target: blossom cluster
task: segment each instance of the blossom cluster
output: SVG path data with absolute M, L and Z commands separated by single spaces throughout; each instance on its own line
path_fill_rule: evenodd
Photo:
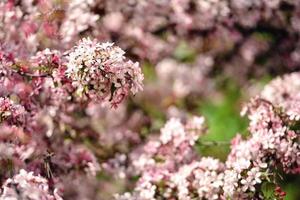
M 133 166 L 135 167 L 134 172 L 138 172 L 139 178 L 137 184 L 132 193 L 126 193 L 122 195 L 116 195 L 116 199 L 124 200 L 127 199 L 143 199 L 147 200 L 162 199 L 260 199 L 266 198 L 263 187 L 267 184 L 277 184 L 276 176 L 282 167 L 285 173 L 299 173 L 300 157 L 299 130 L 294 126 L 299 124 L 299 119 L 288 113 L 296 113 L 299 108 L 299 100 L 291 101 L 293 106 L 283 99 L 279 100 L 277 96 L 283 94 L 288 97 L 297 97 L 299 93 L 297 89 L 299 86 L 298 82 L 292 80 L 300 80 L 299 72 L 276 79 L 267 86 L 260 96 L 254 98 L 244 108 L 242 114 L 247 114 L 250 121 L 249 126 L 250 136 L 244 141 L 239 134 L 232 140 L 231 151 L 224 163 L 216 159 L 209 157 L 199 157 L 195 152 L 194 146 L 197 141 L 201 140 L 201 136 L 204 132 L 204 118 L 194 117 L 184 125 L 177 119 L 171 119 L 167 123 L 161 130 L 160 138 L 149 141 L 143 148 L 142 152 L 132 158 Z M 285 91 L 275 95 L 269 91 L 276 90 L 276 86 L 282 81 L 287 81 L 279 84 L 287 86 L 281 89 Z M 274 194 L 273 198 L 278 199 L 283 197 L 276 195 L 274 186 Z
M 6 97 L 0 97 L 0 118 L 1 122 L 5 121 L 9 124 L 16 124 L 25 123 L 25 114 L 26 112 L 24 107 L 20 105 L 14 104 L 12 100 Z
M 161 168 L 172 168 L 183 162 L 190 162 L 196 155 L 193 149 L 194 143 L 199 139 L 204 128 L 204 117 L 194 117 L 189 120 L 185 126 L 178 119 L 174 118 L 169 120 L 166 124 L 161 130 L 161 134 L 158 140 L 150 141 L 143 147 L 142 152 L 133 152 L 132 158 L 133 162 L 134 171 L 138 172 L 146 170 L 146 171 L 150 172 L 156 162 L 161 163 Z M 136 154 L 139 156 L 136 159 Z
M 287 65 L 292 68 L 296 67 L 299 62 L 298 56 L 299 42 L 295 35 L 299 34 L 299 3 L 296 1 L 278 0 L 274 1 L 260 0 L 251 0 L 246 2 L 241 0 L 232 0 L 234 1 L 222 0 L 218 1 L 212 0 L 205 1 L 183 0 L 161 1 L 149 0 L 151 1 L 115 1 L 104 2 L 99 5 L 103 13 L 99 20 L 101 36 L 114 39 L 121 43 L 124 48 L 131 49 L 132 53 L 140 57 L 156 62 L 160 61 L 166 57 L 172 56 L 176 47 L 183 41 L 187 42 L 191 48 L 196 50 L 200 54 L 208 54 L 213 57 L 217 64 L 222 63 L 222 68 L 230 68 L 234 73 L 238 73 L 237 64 L 241 64 L 248 67 L 242 70 L 243 75 L 252 72 L 247 70 L 254 69 L 257 74 L 259 69 L 251 65 L 262 65 L 258 62 L 260 56 L 275 46 L 279 49 L 285 51 L 284 56 L 274 49 L 266 58 L 267 60 L 264 66 L 268 63 L 275 65 L 272 69 L 276 70 L 275 66 L 279 67 L 278 63 L 283 61 Z M 276 54 L 276 62 L 268 58 L 274 58 Z M 267 37 L 266 40 L 262 41 L 262 37 Z M 229 56 L 221 58 L 224 54 Z M 285 17 L 288 12 L 290 17 Z
M 61 199 L 58 194 L 66 188 L 61 182 L 62 177 L 77 174 L 86 174 L 90 176 L 96 176 L 101 169 L 101 165 L 107 161 L 103 158 L 102 163 L 92 150 L 85 145 L 85 137 L 100 139 L 99 133 L 93 130 L 92 124 L 85 123 L 83 124 L 76 121 L 82 117 L 76 113 L 83 113 L 85 119 L 92 119 L 95 114 L 89 114 L 92 105 L 109 104 L 116 108 L 130 93 L 135 94 L 142 89 L 143 76 L 138 64 L 126 59 L 123 50 L 110 43 L 98 43 L 89 39 L 82 39 L 77 46 L 65 52 L 54 50 L 46 49 L 26 58 L 17 57 L 18 54 L 3 47 L 0 53 L 0 69 L 1 73 L 0 80 L 1 84 L 0 95 L 0 126 L 1 130 L 0 145 L 1 150 L 0 159 L 1 166 L 2 199 L 17 199 L 21 198 L 40 199 Z M 21 172 L 13 177 L 9 178 L 18 171 Z
M 49 200 L 62 200 L 62 198 L 58 195 L 56 190 L 54 190 L 54 194 L 53 195 L 49 193 L 50 187 L 46 179 L 40 176 L 36 176 L 31 172 L 27 172 L 24 170 L 20 170 L 20 172 L 13 177 L 6 180 L 3 186 L 3 191 L 1 196 L 0 197 L 1 200 L 9 199 L 11 200 L 20 199 L 27 199 L 38 200 L 42 199 Z
M 81 96 L 85 95 L 90 98 L 109 99 L 116 107 L 130 91 L 135 94 L 142 89 L 142 84 L 143 76 L 139 67 L 138 63 L 134 63 L 131 61 L 125 61 L 124 52 L 121 48 L 115 46 L 111 43 L 106 43 L 100 44 L 89 39 L 83 39 L 79 45 L 74 47 L 74 49 L 69 53 L 68 58 L 67 68 L 65 72 L 68 78 L 72 79 L 72 85 L 77 89 L 77 93 Z

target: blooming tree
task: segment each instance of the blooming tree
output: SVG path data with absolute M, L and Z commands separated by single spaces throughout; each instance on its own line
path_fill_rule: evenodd
M 88 0 L 0 0 L 0 199 L 60 200 L 65 199 L 171 200 L 214 199 L 283 199 L 285 195 L 280 183 L 281 176 L 300 173 L 300 75 L 299 71 L 300 61 L 300 1 L 294 0 Z M 217 86 L 224 84 L 228 79 L 233 80 L 252 98 L 243 108 L 241 114 L 249 119 L 247 136 L 237 134 L 230 143 L 213 141 L 211 145 L 230 145 L 230 151 L 225 160 L 201 155 L 196 149 L 205 143 L 203 138 L 209 128 L 204 117 L 194 115 L 198 110 L 197 103 L 207 98 L 222 99 Z M 257 85 L 252 85 L 253 79 L 289 73 L 274 79 L 260 93 Z M 146 80 L 143 85 L 144 77 L 140 65 L 144 68 Z M 143 91 L 142 95 L 129 98 Z

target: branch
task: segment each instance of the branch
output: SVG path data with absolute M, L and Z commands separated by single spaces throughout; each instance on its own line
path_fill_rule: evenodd
M 226 146 L 230 145 L 230 142 L 228 141 L 203 141 L 199 140 L 196 142 L 198 145 L 205 146 L 209 146 L 207 147 L 212 146 Z
M 23 72 L 19 70 L 11 69 L 13 72 L 18 74 L 22 76 L 31 77 L 38 77 L 36 78 L 41 77 L 48 77 L 52 75 L 50 74 L 46 74 L 48 73 L 44 74 L 35 74 Z

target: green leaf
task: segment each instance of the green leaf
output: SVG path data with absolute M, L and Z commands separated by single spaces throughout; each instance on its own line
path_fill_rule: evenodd
M 275 195 L 274 192 L 276 185 L 273 183 L 268 182 L 264 182 L 261 187 L 261 190 L 263 194 L 265 199 L 268 200 L 275 199 Z

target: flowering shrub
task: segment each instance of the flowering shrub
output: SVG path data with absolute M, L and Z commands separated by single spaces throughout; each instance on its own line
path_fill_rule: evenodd
M 300 173 L 300 75 L 299 71 L 300 61 L 300 2 L 291 0 L 83 0 L 0 0 L 0 199 L 46 199 L 53 200 L 70 199 L 167 200 L 218 199 L 284 199 L 286 184 L 298 185 L 297 178 L 291 179 L 289 174 L 296 175 Z M 240 114 L 248 119 L 246 131 L 236 129 L 241 121 L 234 121 L 234 111 L 241 101 L 247 101 Z M 206 141 L 220 123 L 224 135 L 232 137 L 230 141 Z M 222 152 L 222 156 L 200 152 L 199 148 L 206 146 L 223 150 L 229 149 L 228 155 Z M 266 78 L 271 81 L 261 90 Z
M 158 199 L 281 199 L 283 194 L 274 193 L 277 182 L 277 175 L 282 167 L 284 173 L 299 173 L 300 159 L 299 129 L 294 127 L 299 125 L 299 100 L 296 100 L 299 93 L 299 87 L 300 73 L 295 73 L 285 77 L 276 79 L 267 86 L 260 96 L 254 98 L 244 108 L 242 115 L 247 114 L 250 121 L 248 128 L 251 135 L 244 141 L 239 134 L 232 140 L 230 153 L 225 163 L 210 157 L 198 157 L 193 147 L 204 132 L 203 117 L 193 117 L 184 125 L 177 119 L 170 119 L 162 129 L 159 139 L 151 140 L 143 147 L 143 151 L 133 158 L 134 171 L 139 173 L 140 177 L 132 194 L 116 195 L 117 199 L 123 200 L 128 199 L 147 199 L 151 200 Z M 279 94 L 275 87 L 280 85 L 286 85 Z M 270 187 L 274 190 L 273 194 L 268 194 L 265 187 Z M 291 100 L 293 107 L 289 102 L 289 96 Z
M 18 198 L 19 194 L 21 198 L 40 199 L 59 199 L 56 189 L 52 195 L 50 191 L 59 181 L 59 176 L 69 173 L 82 171 L 95 176 L 101 167 L 93 152 L 92 152 L 82 144 L 83 140 L 79 139 L 80 135 L 76 136 L 70 134 L 79 134 L 84 127 L 92 133 L 92 129 L 75 123 L 80 117 L 75 113 L 84 113 L 91 104 L 109 103 L 116 108 L 130 93 L 134 94 L 141 90 L 143 77 L 138 64 L 126 59 L 122 50 L 110 43 L 101 44 L 89 39 L 82 39 L 74 48 L 69 51 L 62 53 L 58 51 L 46 49 L 38 52 L 24 61 L 14 55 L 13 52 L 1 51 L 1 75 L 0 79 L 1 83 L 0 113 L 1 119 L 1 163 L 8 168 L 1 171 L 1 178 L 8 178 L 11 173 L 20 170 L 20 175 L 16 175 L 13 179 L 9 179 L 4 182 L 2 199 L 11 198 Z M 32 172 L 42 175 L 47 178 L 35 177 Z M 63 139 L 69 135 L 70 141 Z M 24 169 L 32 171 L 27 173 Z

